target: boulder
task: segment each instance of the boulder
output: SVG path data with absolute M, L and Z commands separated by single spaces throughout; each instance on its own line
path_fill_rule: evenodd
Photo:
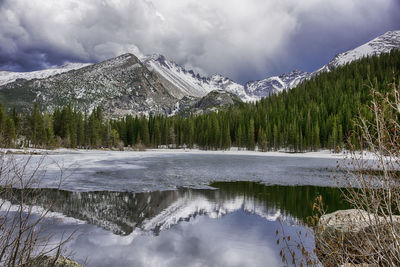
M 72 260 L 66 257 L 60 256 L 58 258 L 54 264 L 55 256 L 40 256 L 42 257 L 35 258 L 34 261 L 34 265 L 46 267 L 54 266 L 55 267 L 83 267 L 83 266 Z
M 393 216 L 391 223 L 387 218 L 369 213 L 363 210 L 357 209 L 351 209 L 347 210 L 341 210 L 321 216 L 315 231 L 316 254 L 324 266 L 372 266 L 381 265 L 381 259 L 387 257 L 384 252 L 394 249 L 394 244 L 396 240 L 392 236 L 399 236 L 400 232 L 400 216 Z M 396 231 L 396 235 L 392 234 Z

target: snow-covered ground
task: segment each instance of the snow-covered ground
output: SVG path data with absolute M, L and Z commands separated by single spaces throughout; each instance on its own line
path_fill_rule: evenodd
M 237 147 L 233 147 L 229 150 L 211 150 L 189 149 L 167 149 L 163 148 L 159 149 L 147 149 L 144 151 L 134 151 L 130 150 L 122 151 L 113 151 L 105 149 L 93 149 L 89 150 L 83 149 L 70 149 L 62 148 L 53 150 L 29 148 L 25 149 L 1 148 L 0 153 L 23 154 L 53 155 L 80 153 L 87 154 L 110 153 L 116 156 L 135 155 L 149 156 L 167 154 L 175 154 L 177 155 L 182 154 L 227 155 L 257 156 L 274 157 L 293 157 L 316 158 L 335 158 L 340 159 L 345 157 L 349 153 L 345 151 L 339 153 L 335 153 L 330 150 L 321 150 L 313 152 L 300 152 L 298 153 L 282 151 L 269 151 L 265 152 L 257 151 L 252 151 L 244 149 L 238 149 Z M 364 152 L 366 155 L 371 153 Z

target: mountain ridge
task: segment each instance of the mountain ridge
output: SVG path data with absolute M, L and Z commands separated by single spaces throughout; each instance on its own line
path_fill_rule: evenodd
M 47 69 L 34 71 L 30 72 L 20 72 L 4 71 L 0 70 L 0 86 L 3 85 L 16 81 L 18 79 L 23 79 L 27 80 L 36 79 L 41 79 L 45 78 L 66 72 L 78 69 L 91 65 L 91 63 L 71 63 L 71 62 L 63 65 Z
M 336 68 L 352 62 L 367 56 L 378 55 L 382 53 L 387 53 L 394 49 L 400 49 L 400 30 L 389 31 L 355 48 L 338 54 L 327 64 L 312 73 L 311 76 L 312 77 L 320 73 L 325 71 L 329 71 L 333 68 Z
M 142 62 L 148 67 L 148 69 L 156 71 L 161 76 L 170 83 L 181 89 L 182 92 L 181 97 L 186 96 L 203 97 L 212 91 L 217 90 L 223 90 L 237 95 L 244 101 L 249 101 L 253 100 L 245 93 L 244 86 L 237 83 L 228 78 L 218 74 L 215 74 L 208 77 L 204 77 L 199 74 L 195 74 L 193 70 L 187 70 L 173 61 L 166 59 L 165 56 L 157 54 L 150 55 L 141 57 Z
M 256 81 L 250 81 L 245 84 L 245 90 L 247 94 L 251 95 L 256 98 L 267 97 L 272 94 L 278 93 L 295 87 L 305 80 L 309 75 L 309 73 L 298 70 L 294 70 L 294 71 L 287 73 L 282 74 L 278 76 L 274 76 L 264 79 Z
M 17 106 L 28 106 L 33 102 L 37 102 L 51 111 L 60 106 L 72 103 L 77 109 L 85 112 L 89 111 L 98 106 L 102 106 L 105 112 L 117 116 L 123 116 L 129 114 L 148 114 L 152 112 L 156 114 L 168 114 L 171 110 L 176 100 L 159 81 L 157 76 L 143 65 L 137 57 L 132 54 L 125 54 L 96 64 L 92 64 L 76 70 L 72 70 L 42 79 L 22 80 L 18 80 L 12 83 L 0 86 L 0 96 L 2 100 L 6 97 Z M 22 97 L 16 98 L 13 92 L 21 95 Z
M 256 81 L 249 81 L 243 86 L 222 75 L 216 74 L 205 78 L 191 70 L 186 69 L 173 61 L 169 60 L 164 55 L 154 54 L 138 58 L 134 55 L 129 53 L 94 64 L 88 63 L 72 63 L 56 68 L 24 73 L 0 71 L 0 100 L 4 103 L 17 103 L 21 106 L 27 106 L 35 101 L 40 103 L 52 111 L 57 106 L 72 102 L 78 104 L 79 108 L 86 111 L 93 109 L 95 105 L 101 105 L 107 113 L 117 117 L 129 114 L 133 115 L 142 114 L 146 115 L 153 114 L 173 115 L 182 112 L 186 113 L 192 109 L 196 109 L 204 97 L 208 102 L 221 105 L 215 108 L 207 105 L 207 112 L 237 101 L 233 95 L 221 94 L 222 91 L 238 96 L 243 102 L 251 102 L 295 87 L 304 81 L 322 73 L 364 57 L 387 52 L 391 50 L 400 48 L 400 31 L 389 31 L 360 46 L 337 55 L 329 62 L 314 72 L 309 73 L 298 70 Z M 212 95 L 224 98 L 223 102 L 211 101 L 210 94 L 213 90 L 221 93 Z

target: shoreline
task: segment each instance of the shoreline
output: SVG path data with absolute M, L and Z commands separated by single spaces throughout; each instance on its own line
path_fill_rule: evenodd
M 348 154 L 346 151 L 335 153 L 329 150 L 322 150 L 310 152 L 287 152 L 282 150 L 280 151 L 270 151 L 264 152 L 260 151 L 240 150 L 234 147 L 229 150 L 212 150 L 190 149 L 186 149 L 182 148 L 174 149 L 161 148 L 157 149 L 147 149 L 142 151 L 132 150 L 123 150 L 123 151 L 104 149 L 78 149 L 60 148 L 52 150 L 46 149 L 36 149 L 34 148 L 24 149 L 4 148 L 0 149 L 0 153 L 18 155 L 55 155 L 77 153 L 92 154 L 96 153 L 113 154 L 125 154 L 130 155 L 135 154 L 139 155 L 141 154 L 149 156 L 149 155 L 186 154 L 220 155 L 256 156 L 265 157 L 291 157 L 314 158 L 324 158 L 341 159 L 345 158 Z

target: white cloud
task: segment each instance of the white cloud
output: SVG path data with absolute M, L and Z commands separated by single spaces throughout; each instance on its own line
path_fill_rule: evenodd
M 389 23 L 385 17 L 395 0 L 265 0 L 232 0 L 228 1 L 204 0 L 176 0 L 172 1 L 158 0 L 60 0 L 56 1 L 44 0 L 27 1 L 23 0 L 5 0 L 0 3 L 0 67 L 18 65 L 24 68 L 35 67 L 48 65 L 59 64 L 66 60 L 97 61 L 109 58 L 125 52 L 161 53 L 183 65 L 195 66 L 210 74 L 220 73 L 240 80 L 250 72 L 259 75 L 282 68 L 282 61 L 294 56 L 298 52 L 293 44 L 303 31 L 313 35 L 309 28 L 315 28 L 315 35 L 327 32 L 327 39 L 332 31 L 337 35 L 356 32 L 364 32 Z

